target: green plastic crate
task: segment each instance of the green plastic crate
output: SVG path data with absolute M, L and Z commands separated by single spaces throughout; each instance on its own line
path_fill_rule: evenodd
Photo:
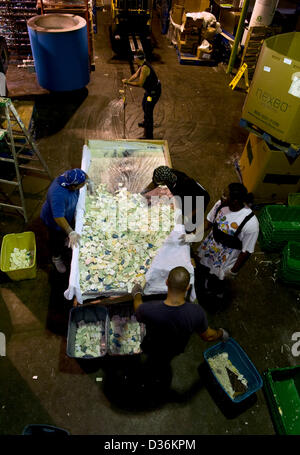
M 276 432 L 281 435 L 300 435 L 300 366 L 295 367 L 291 367 L 275 369 L 269 369 L 263 373 L 264 389 L 269 408 Z
M 270 205 L 263 208 L 259 217 L 260 229 L 259 243 L 262 249 L 273 251 L 282 249 L 289 241 L 293 241 L 300 242 L 300 207 L 291 207 L 280 205 Z
M 300 242 L 288 242 L 288 243 L 283 250 L 281 262 L 279 268 L 279 277 L 284 281 L 290 283 L 296 284 L 300 284 Z
M 300 193 L 290 193 L 288 196 L 288 206 L 300 206 Z

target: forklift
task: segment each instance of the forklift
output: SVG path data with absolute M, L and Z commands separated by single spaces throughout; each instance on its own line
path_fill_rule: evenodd
M 112 49 L 118 55 L 132 56 L 137 51 L 143 51 L 148 58 L 152 52 L 151 30 L 153 7 L 153 0 L 111 0 L 111 4 L 112 24 L 110 30 Z

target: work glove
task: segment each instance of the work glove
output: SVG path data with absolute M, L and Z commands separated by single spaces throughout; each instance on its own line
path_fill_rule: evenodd
M 224 278 L 229 280 L 233 280 L 237 277 L 238 273 L 233 272 L 229 269 L 227 269 L 224 274 Z
M 68 247 L 71 248 L 78 246 L 79 246 L 80 242 L 80 238 L 81 236 L 75 231 L 71 231 L 68 236 L 69 240 L 69 242 Z
M 87 186 L 87 190 L 90 195 L 92 195 L 94 193 L 95 187 L 94 183 L 91 179 L 87 179 L 86 182 Z
M 224 342 L 227 342 L 229 339 L 229 333 L 225 330 L 222 328 L 218 329 L 221 330 L 223 333 L 221 340 Z
M 179 239 L 180 244 L 183 245 L 195 242 L 195 238 L 196 238 L 195 234 L 184 234 L 180 236 Z
M 143 293 L 143 289 L 141 285 L 137 283 L 133 286 L 131 293 L 133 298 L 135 298 L 136 295 L 140 293 L 141 294 Z

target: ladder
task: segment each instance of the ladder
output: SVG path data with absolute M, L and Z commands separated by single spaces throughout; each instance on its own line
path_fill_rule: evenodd
M 47 174 L 47 178 L 52 180 L 52 176 L 46 163 L 39 151 L 32 137 L 24 125 L 10 98 L 0 97 L 0 144 L 5 144 L 5 153 L 0 154 L 0 161 L 8 162 L 14 164 L 15 172 L 15 178 L 11 180 L 0 178 L 0 183 L 11 185 L 18 187 L 21 203 L 21 205 L 12 204 L 6 195 L 6 203 L 0 201 L 0 206 L 13 208 L 23 215 L 27 224 L 28 220 L 22 183 L 21 170 L 42 174 Z M 31 161 L 40 162 L 41 167 L 37 167 L 27 163 Z

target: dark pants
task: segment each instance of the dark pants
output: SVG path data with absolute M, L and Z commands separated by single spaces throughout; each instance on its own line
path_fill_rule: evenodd
M 59 231 L 52 229 L 48 229 L 49 239 L 49 247 L 51 255 L 51 256 L 56 257 L 61 256 L 64 250 L 65 246 L 65 241 L 67 237 L 67 234 L 63 231 Z
M 227 295 L 228 291 L 225 280 L 221 280 L 215 275 L 209 273 L 209 269 L 196 261 L 195 278 L 195 288 L 197 299 L 200 305 L 205 306 L 205 302 L 210 304 L 220 302 L 218 303 L 224 302 L 224 297 Z
M 142 105 L 144 113 L 144 123 L 145 137 L 148 139 L 153 139 L 153 114 L 154 108 L 160 97 L 161 93 L 161 87 L 159 84 L 159 88 L 155 91 L 155 93 L 150 94 L 146 92 L 145 93 L 143 98 Z M 150 102 L 149 98 L 150 96 L 151 100 Z

